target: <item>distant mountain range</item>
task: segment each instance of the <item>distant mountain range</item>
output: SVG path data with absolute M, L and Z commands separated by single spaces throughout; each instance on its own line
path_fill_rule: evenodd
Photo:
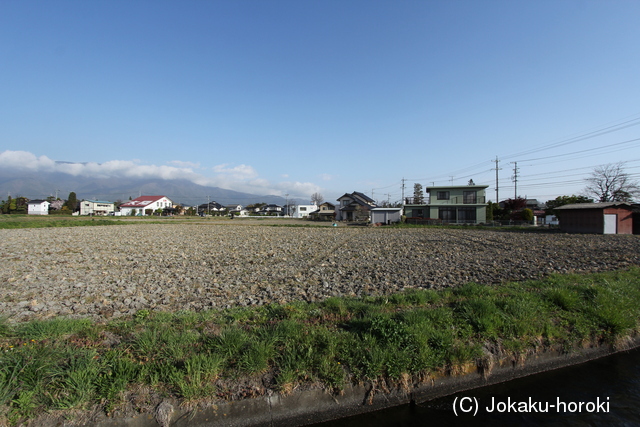
M 8 194 L 14 197 L 22 196 L 32 199 L 43 199 L 51 195 L 66 199 L 71 191 L 75 192 L 78 200 L 87 199 L 113 201 L 126 201 L 144 195 L 163 195 L 169 197 L 173 202 L 190 206 L 215 201 L 223 205 L 236 204 L 246 205 L 254 203 L 271 203 L 281 205 L 286 204 L 286 199 L 280 196 L 272 195 L 259 195 L 234 191 L 215 187 L 202 186 L 187 180 L 139 179 L 125 178 L 97 178 L 77 177 L 61 173 L 32 173 L 11 171 L 10 174 L 0 172 L 0 200 L 6 199 Z

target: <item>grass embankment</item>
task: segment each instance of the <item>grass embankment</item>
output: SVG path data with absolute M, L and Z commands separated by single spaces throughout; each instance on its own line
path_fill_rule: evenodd
M 552 347 L 570 351 L 586 343 L 613 345 L 637 332 L 640 309 L 640 267 L 631 270 L 591 275 L 557 275 L 546 280 L 490 286 L 472 284 L 440 291 L 414 290 L 384 297 L 332 298 L 315 304 L 299 303 L 217 311 L 168 313 L 140 310 L 135 317 L 98 324 L 88 320 L 59 319 L 15 324 L 0 321 L 0 422 L 16 423 L 53 410 L 82 409 L 100 403 L 108 414 L 133 401 L 144 407 L 149 400 L 132 398 L 142 390 L 195 403 L 210 399 L 248 397 L 264 394 L 267 387 L 286 394 L 300 386 L 319 385 L 336 392 L 348 384 L 369 381 L 380 388 L 408 386 L 412 382 L 425 380 L 430 374 L 460 372 L 471 363 L 480 366 L 487 361 L 487 348 L 499 357 L 526 358 L 526 354 Z

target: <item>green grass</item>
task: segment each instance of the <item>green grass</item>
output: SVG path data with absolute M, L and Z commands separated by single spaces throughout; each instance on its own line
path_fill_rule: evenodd
M 263 378 L 270 378 L 267 388 L 286 394 L 301 386 L 318 385 L 339 393 L 347 384 L 368 381 L 399 386 L 435 374 L 462 372 L 466 366 L 481 366 L 485 357 L 483 348 L 494 348 L 498 357 L 522 357 L 548 347 L 572 351 L 586 344 L 615 346 L 638 331 L 640 315 L 640 267 L 628 270 L 590 275 L 555 275 L 545 280 L 486 286 L 473 283 L 439 291 L 417 289 L 383 297 L 333 298 L 314 304 L 301 303 L 201 312 L 158 312 L 143 309 L 133 317 L 98 324 L 86 319 L 58 319 L 14 324 L 0 318 L 0 424 L 19 424 L 51 410 L 85 410 L 98 403 L 108 414 L 137 399 L 126 397 L 142 387 L 152 387 L 157 393 L 194 403 L 214 399 L 241 398 L 247 394 L 246 384 L 262 384 L 252 393 L 264 393 Z
M 94 218 L 82 217 L 62 216 L 46 215 L 48 216 L 32 215 L 0 215 L 0 229 L 44 228 L 57 227 L 95 226 L 112 225 L 120 225 L 129 223 L 120 219 L 106 217 Z

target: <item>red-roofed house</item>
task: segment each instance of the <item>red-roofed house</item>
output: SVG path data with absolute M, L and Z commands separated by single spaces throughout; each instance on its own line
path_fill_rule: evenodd
M 120 206 L 120 214 L 123 216 L 135 215 L 140 216 L 150 215 L 158 209 L 167 209 L 173 207 L 173 203 L 167 196 L 141 196 Z

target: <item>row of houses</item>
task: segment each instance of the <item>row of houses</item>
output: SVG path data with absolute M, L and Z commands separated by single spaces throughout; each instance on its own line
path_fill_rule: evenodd
M 115 202 L 92 200 L 84 200 L 79 203 L 79 215 L 88 215 L 105 216 L 109 215 L 128 216 L 147 216 L 155 214 L 174 214 L 184 211 L 184 207 L 180 207 L 166 196 L 142 196 L 115 207 Z M 224 205 L 214 201 L 192 207 L 193 211 L 200 215 L 213 214 L 230 214 L 236 216 L 247 216 L 252 214 L 263 215 L 287 215 L 294 218 L 306 218 L 312 213 L 320 209 L 316 204 L 302 205 L 292 205 L 287 208 L 274 204 L 261 204 L 251 207 L 244 207 L 238 204 Z M 28 214 L 35 215 L 47 215 L 51 206 L 50 202 L 46 200 L 30 200 L 28 204 Z M 326 205 L 321 208 L 326 210 Z
M 266 215 L 285 215 L 295 218 L 311 218 L 321 220 L 348 221 L 359 221 L 377 224 L 390 224 L 400 222 L 403 216 L 416 221 L 437 221 L 443 223 L 472 224 L 487 223 L 486 185 L 470 185 L 463 186 L 432 186 L 425 189 L 427 195 L 426 199 L 407 198 L 403 207 L 379 207 L 373 199 L 360 192 L 346 193 L 337 199 L 338 205 L 326 202 L 320 204 L 296 205 L 284 207 L 273 204 L 262 204 L 250 208 L 239 205 L 230 205 L 224 206 L 214 201 L 196 207 L 198 214 L 223 213 L 238 216 L 247 216 L 251 214 Z M 562 206 L 556 209 L 561 230 L 566 232 L 612 234 L 640 234 L 640 206 L 626 203 L 584 203 Z M 167 196 L 142 196 L 119 206 L 118 213 L 113 202 L 88 200 L 80 202 L 80 215 L 99 215 L 146 216 L 158 213 L 173 214 L 179 210 Z M 48 214 L 49 202 L 45 200 L 33 200 L 28 202 L 28 213 L 37 215 Z

